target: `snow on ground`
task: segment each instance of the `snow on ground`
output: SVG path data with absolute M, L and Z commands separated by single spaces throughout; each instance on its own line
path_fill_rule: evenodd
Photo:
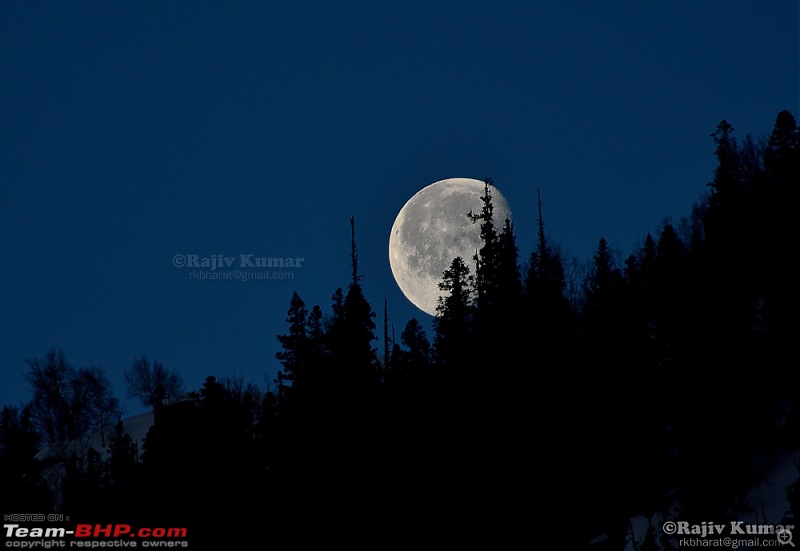
M 122 420 L 123 426 L 123 431 L 129 434 L 134 441 L 138 444 L 139 451 L 141 453 L 143 442 L 148 430 L 152 426 L 154 417 L 152 412 L 145 412 Z
M 742 516 L 738 519 L 747 523 L 762 524 L 780 524 L 789 507 L 786 495 L 787 487 L 800 477 L 800 449 L 777 456 L 770 473 L 761 483 L 754 487 L 748 496 L 748 502 L 756 509 L 751 513 Z M 140 453 L 147 433 L 154 420 L 152 412 L 145 412 L 122 420 L 124 430 L 137 443 Z M 77 450 L 88 451 L 89 447 L 93 447 L 105 458 L 107 451 L 108 437 L 114 432 L 114 426 L 108 426 L 102 436 L 99 431 L 86 439 L 73 443 Z M 647 519 L 643 516 L 638 516 L 631 519 L 631 528 L 637 544 L 643 540 L 648 527 Z M 658 514 L 652 521 L 658 531 L 665 520 L 681 520 L 677 518 L 663 518 Z M 43 459 L 55 452 L 47 447 L 36 456 Z M 636 547 L 632 543 L 629 533 L 629 540 L 625 551 L 635 551 Z
M 43 460 L 54 455 L 65 457 L 71 452 L 75 452 L 80 456 L 86 453 L 90 448 L 94 448 L 105 460 L 107 453 L 108 440 L 115 430 L 114 425 L 109 425 L 102 430 L 64 445 L 43 448 L 36 456 L 38 460 Z M 122 420 L 123 431 L 129 434 L 133 440 L 137 443 L 140 454 L 144 440 L 148 430 L 153 425 L 153 412 L 145 412 Z
M 748 494 L 748 502 L 753 506 L 754 511 L 738 518 L 746 523 L 759 524 L 780 524 L 789 507 L 786 493 L 787 487 L 797 480 L 800 475 L 800 449 L 779 455 L 776 459 L 769 475 Z M 638 516 L 630 520 L 635 539 L 639 544 L 643 539 L 648 527 L 647 519 L 643 516 Z M 660 526 L 667 520 L 681 520 L 677 518 L 663 518 L 657 516 L 653 518 L 653 526 L 660 531 Z M 636 551 L 630 539 L 625 551 Z M 709 519 L 712 523 L 716 519 Z

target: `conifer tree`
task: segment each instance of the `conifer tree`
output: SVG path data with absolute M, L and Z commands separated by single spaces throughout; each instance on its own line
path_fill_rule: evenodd
M 518 358 L 514 348 L 520 333 L 519 320 L 516 314 L 521 296 L 521 285 L 518 261 L 518 254 L 512 222 L 507 218 L 503 221 L 500 231 L 494 218 L 494 206 L 492 194 L 493 181 L 488 177 L 484 182 L 484 192 L 481 198 L 482 207 L 479 213 L 469 213 L 473 223 L 479 223 L 481 245 L 473 258 L 476 266 L 473 283 L 474 293 L 474 309 L 470 323 L 474 332 L 480 339 L 480 345 L 476 346 L 470 356 L 472 368 L 464 367 L 463 383 L 471 378 L 477 387 L 482 371 L 487 374 L 501 365 L 509 386 L 501 385 L 502 390 L 490 395 L 500 403 L 487 405 L 486 412 L 495 415 L 498 405 L 510 403 L 505 394 L 514 384 L 511 379 L 518 371 L 512 367 Z
M 433 353 L 432 346 L 421 323 L 415 318 L 410 318 L 401 334 L 400 340 L 402 345 L 395 343 L 392 350 L 390 370 L 386 371 L 385 386 L 399 408 L 408 416 L 409 408 L 418 406 L 421 399 L 430 394 L 433 374 L 432 368 L 433 362 Z
M 138 445 L 128 433 L 124 431 L 122 422 L 120 419 L 109 437 L 107 449 L 107 458 L 104 463 L 103 486 L 106 502 L 114 510 L 122 510 L 136 508 L 143 504 L 141 493 L 141 464 L 139 460 L 139 450 Z
M 561 254 L 548 237 L 544 221 L 541 193 L 537 191 L 538 214 L 535 247 L 529 256 L 524 281 L 524 297 L 520 304 L 522 331 L 516 349 L 524 361 L 516 370 L 505 376 L 511 391 L 506 398 L 513 405 L 515 418 L 535 420 L 537 447 L 544 449 L 558 449 L 560 453 L 544 455 L 545 471 L 583 472 L 586 468 L 584 459 L 586 452 L 580 435 L 584 425 L 584 415 L 593 416 L 584 403 L 583 374 L 578 368 L 583 360 L 577 355 L 575 317 L 570 302 L 566 296 L 566 278 Z M 565 490 L 576 498 L 567 501 L 563 496 L 565 489 L 555 489 L 546 494 L 546 500 L 555 503 L 561 510 L 574 510 L 582 507 L 581 498 L 575 492 Z M 530 452 L 521 446 L 512 456 L 531 461 Z M 514 427 L 517 432 L 526 430 L 522 423 Z M 572 438 L 565 440 L 563 434 L 573 434 Z M 520 471 L 524 472 L 524 463 L 520 461 Z
M 499 247 L 497 230 L 495 226 L 491 189 L 493 182 L 488 177 L 484 182 L 484 192 L 481 197 L 482 207 L 479 213 L 470 212 L 468 215 L 474 224 L 480 222 L 480 234 L 481 246 L 473 257 L 476 267 L 474 278 L 476 313 L 483 318 L 491 318 L 493 309 L 496 305 L 499 284 L 498 279 Z
M 637 367 L 630 354 L 629 315 L 622 272 L 617 266 L 611 248 L 605 238 L 600 238 L 584 286 L 584 300 L 581 312 L 580 335 L 580 365 L 582 369 L 574 374 L 581 380 L 575 389 L 576 405 L 584 422 L 577 428 L 577 438 L 592 457 L 591 467 L 585 471 L 585 492 L 586 506 L 592 519 L 590 523 L 605 526 L 612 541 L 622 538 L 625 534 L 636 482 L 634 450 L 629 449 L 634 411 L 631 407 L 631 396 L 640 389 L 629 391 L 629 387 L 633 386 L 632 373 Z M 611 493 L 620 498 L 613 506 L 597 498 Z M 616 452 L 622 449 L 627 450 L 623 455 Z
M 276 380 L 282 393 L 286 391 L 286 382 L 293 386 L 300 379 L 299 385 L 302 386 L 303 380 L 308 374 L 309 364 L 309 337 L 307 332 L 308 314 L 304 302 L 295 291 L 291 298 L 286 320 L 289 325 L 288 334 L 277 336 L 283 350 L 274 354 L 284 368 L 278 372 Z
M 537 346 L 536 357 L 544 369 L 555 371 L 555 364 L 565 362 L 564 354 L 574 348 L 574 324 L 571 305 L 565 294 L 566 288 L 565 272 L 562 257 L 550 242 L 546 235 L 542 211 L 541 194 L 537 192 L 538 202 L 538 224 L 536 249 L 530 253 L 524 287 L 526 316 L 529 336 Z
M 424 329 L 418 320 L 412 317 L 407 323 L 401 334 L 401 341 L 407 350 L 408 356 L 412 364 L 423 370 L 431 364 L 431 346 Z
M 354 219 L 351 217 L 351 248 L 352 280 L 342 301 L 335 295 L 334 312 L 330 329 L 329 347 L 332 354 L 332 360 L 339 371 L 338 375 L 345 387 L 343 392 L 359 394 L 367 387 L 377 384 L 379 380 L 379 367 L 376 348 L 372 344 L 377 338 L 375 334 L 376 325 L 374 320 L 376 316 L 364 294 L 358 269 Z
M 777 115 L 764 155 L 766 186 L 764 202 L 764 215 L 757 225 L 762 228 L 764 238 L 760 247 L 764 261 L 759 272 L 763 290 L 763 303 L 759 303 L 758 314 L 769 334 L 772 363 L 782 363 L 781 358 L 787 357 L 795 347 L 796 337 L 796 317 L 800 302 L 797 289 L 793 255 L 786 252 L 793 250 L 795 239 L 794 223 L 796 218 L 794 194 L 800 179 L 800 130 L 794 117 L 787 109 Z M 789 399 L 795 403 L 794 412 L 800 412 L 800 392 L 794 391 Z M 800 427 L 800 413 L 796 413 L 798 427 Z M 770 270 L 764 269 L 765 265 L 772 266 Z
M 445 291 L 445 295 L 440 297 L 437 307 L 437 315 L 434 320 L 436 360 L 439 366 L 449 370 L 465 365 L 468 357 L 469 341 L 473 316 L 473 304 L 472 277 L 468 268 L 461 257 L 456 257 L 452 262 L 449 268 L 443 272 L 443 278 L 439 285 L 440 290 Z
M 514 310 L 519 307 L 519 302 L 522 297 L 522 287 L 519 262 L 519 255 L 513 223 L 507 217 L 503 223 L 502 229 L 498 239 L 497 294 L 497 299 L 502 317 L 511 316 Z

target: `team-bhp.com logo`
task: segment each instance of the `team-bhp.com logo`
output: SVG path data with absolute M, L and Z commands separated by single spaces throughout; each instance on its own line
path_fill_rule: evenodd
M 32 548 L 79 547 L 188 547 L 188 529 L 184 527 L 143 527 L 135 528 L 128 524 L 76 524 L 73 530 L 62 527 L 29 527 L 18 524 L 7 523 L 3 525 L 6 539 L 6 547 Z
M 771 539 L 779 545 L 796 547 L 793 541 L 794 525 L 752 524 L 746 524 L 742 521 L 732 521 L 727 524 L 718 524 L 711 522 L 692 523 L 685 521 L 666 521 L 662 526 L 663 532 L 668 535 L 685 536 L 704 541 L 694 541 L 696 545 L 708 546 L 709 540 L 725 536 L 721 541 L 724 546 L 737 548 L 739 542 L 749 541 L 758 538 L 763 542 L 765 537 Z

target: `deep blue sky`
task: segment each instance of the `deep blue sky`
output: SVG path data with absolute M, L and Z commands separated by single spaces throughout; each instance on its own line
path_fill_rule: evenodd
M 141 354 L 180 372 L 192 390 L 208 375 L 240 375 L 262 387 L 279 366 L 274 358 L 292 291 L 329 312 L 331 293 L 349 283 L 350 216 L 355 216 L 360 265 L 365 291 L 381 322 L 384 297 L 398 335 L 411 316 L 431 322 L 402 296 L 391 274 L 386 250 L 395 214 L 418 189 L 447 177 L 492 178 L 511 204 L 522 257 L 529 255 L 535 236 L 537 187 L 542 190 L 548 234 L 568 255 L 588 260 L 602 235 L 624 257 L 666 217 L 680 218 L 704 192 L 714 167 L 712 133 L 720 119 L 730 120 L 738 136 L 767 134 L 782 108 L 798 114 L 798 1 L 689 1 L 403 2 L 3 2 L 0 8 L 0 226 L 3 246 L 0 404 L 18 405 L 29 398 L 25 361 L 60 347 L 74 365 L 104 367 L 120 397 L 125 397 L 121 373 Z M 304 257 L 292 281 L 195 281 L 171 262 L 174 254 Z M 133 401 L 122 400 L 130 412 L 139 409 Z

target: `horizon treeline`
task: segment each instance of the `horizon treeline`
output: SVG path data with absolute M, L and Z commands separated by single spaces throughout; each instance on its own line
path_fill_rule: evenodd
M 480 534 L 502 543 L 553 539 L 559 549 L 674 549 L 655 524 L 632 543 L 630 518 L 638 516 L 721 522 L 762 512 L 746 498 L 781 453 L 800 449 L 800 392 L 794 363 L 797 293 L 791 258 L 794 243 L 791 198 L 800 180 L 800 132 L 790 111 L 780 111 L 769 136 L 736 138 L 732 125 L 723 119 L 711 135 L 717 164 L 707 190 L 678 223 L 665 221 L 620 263 L 603 236 L 584 274 L 577 278 L 545 225 L 540 200 L 535 250 L 520 255 L 512 222 L 494 219 L 491 179 L 486 180 L 480 213 L 464 213 L 479 225 L 482 245 L 473 259 L 456 258 L 442 276 L 440 301 L 430 336 L 415 317 L 407 321 L 397 340 L 389 329 L 388 304 L 376 309 L 363 294 L 353 218 L 351 280 L 333 292 L 329 308 L 306 304 L 298 291 L 289 298 L 286 333 L 277 336 L 281 367 L 273 386 L 262 389 L 239 378 L 209 376 L 201 388 L 185 394 L 179 376 L 141 357 L 130 369 L 129 388 L 154 411 L 154 422 L 143 442 L 136 444 L 117 422 L 118 406 L 98 368 L 73 369 L 57 351 L 29 364 L 34 398 L 24 407 L 5 406 L 0 423 L 0 504 L 5 511 L 59 511 L 127 522 L 184 519 L 195 528 L 197 545 L 233 537 L 220 527 L 256 522 L 277 539 L 299 540 L 325 530 L 331 541 L 366 542 L 379 547 L 429 536 L 441 541 L 467 541 Z M 786 490 L 790 505 L 783 517 L 762 521 L 800 525 L 800 494 L 797 483 Z M 72 445 L 81 435 L 108 427 L 102 450 Z

